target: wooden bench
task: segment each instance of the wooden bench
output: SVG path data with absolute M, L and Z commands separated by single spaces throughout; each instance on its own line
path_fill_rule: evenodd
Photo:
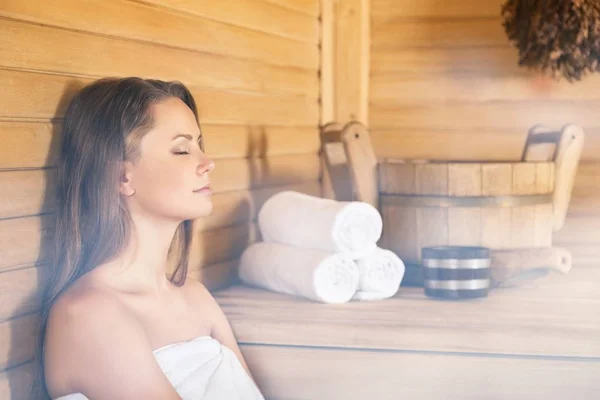
M 352 302 L 340 305 L 324 304 L 239 284 L 213 293 L 227 315 L 254 376 L 267 399 L 487 399 L 600 399 L 600 319 L 600 267 L 575 268 L 567 276 L 551 275 L 525 287 L 494 289 L 488 298 L 465 301 L 445 301 L 426 298 L 422 288 L 402 287 L 394 298 L 372 302 Z

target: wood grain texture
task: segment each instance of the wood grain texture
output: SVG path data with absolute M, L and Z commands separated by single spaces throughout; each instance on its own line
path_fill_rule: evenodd
M 0 51 L 3 55 L 0 66 L 10 68 L 99 77 L 106 76 L 137 76 L 167 80 L 181 80 L 187 84 L 210 88 L 244 90 L 265 93 L 300 95 L 316 99 L 318 95 L 318 78 L 316 70 L 294 68 L 271 65 L 251 60 L 234 59 L 229 56 L 208 54 L 145 43 L 125 40 L 35 25 L 10 20 L 0 19 Z M 80 57 L 83 47 L 88 52 L 88 56 Z M 23 52 L 23 46 L 27 47 L 27 51 Z M 155 57 L 158 52 L 161 56 Z
M 370 22 L 369 15 L 369 5 L 368 0 L 348 0 L 341 2 L 334 2 L 334 32 L 335 37 L 334 50 L 335 57 L 334 62 L 335 69 L 334 78 L 334 99 L 335 121 L 344 124 L 353 120 L 359 121 L 366 125 L 368 121 L 369 65 L 370 38 L 369 33 Z
M 372 398 L 389 400 L 401 398 L 420 399 L 444 398 L 449 399 L 500 399 L 516 397 L 540 400 L 561 399 L 572 396 L 579 398 L 594 398 L 600 395 L 600 386 L 595 378 L 600 371 L 600 363 L 592 361 L 547 360 L 486 357 L 473 357 L 453 354 L 388 352 L 380 352 L 337 348 L 333 349 L 316 347 L 300 348 L 281 346 L 242 345 L 241 350 L 262 392 L 269 399 L 357 399 Z
M 278 96 L 247 92 L 200 89 L 191 86 L 190 90 L 195 98 L 201 123 L 223 124 L 305 126 L 316 126 L 318 119 L 318 101 L 300 97 Z M 0 84 L 6 92 L 0 100 L 0 119 L 18 119 L 31 118 L 45 119 L 62 117 L 70 99 L 80 89 L 93 81 L 92 79 L 8 70 L 0 70 Z M 29 96 L 21 96 L 20 93 L 29 93 Z
M 51 213 L 47 215 L 0 220 L 0 253 L 2 256 L 0 259 L 0 272 L 8 270 L 21 268 L 44 262 L 50 257 L 52 237 L 52 229 L 54 225 L 54 217 Z
M 30 314 L 25 316 L 16 318 L 0 323 L 0 371 L 22 364 L 33 359 L 36 334 L 39 327 L 39 314 Z
M 99 0 L 87 0 L 84 8 L 77 0 L 62 0 L 59 8 L 49 3 L 40 4 L 33 0 L 20 1 L 12 0 L 3 2 L 0 8 L 0 16 L 72 30 L 76 30 L 100 35 L 153 43 L 207 53 L 258 60 L 272 64 L 305 68 L 317 70 L 319 57 L 317 46 L 313 43 L 304 43 L 230 24 L 178 12 L 174 12 L 140 3 L 122 0 L 107 2 Z M 119 15 L 118 19 L 113 17 Z
M 317 16 L 319 15 L 319 10 L 320 0 L 263 0 L 271 3 L 276 4 L 284 8 L 292 10 L 303 13 L 308 15 Z
M 335 23 L 336 14 L 333 0 L 321 0 L 321 54 L 320 66 L 321 102 L 320 126 L 324 126 L 329 123 L 335 121 L 335 96 L 336 74 L 335 69 L 336 46 Z
M 312 14 L 314 3 L 305 2 L 299 11 L 305 11 L 306 14 L 265 1 L 247 0 L 237 0 L 225 2 L 215 1 L 209 1 L 199 2 L 192 0 L 143 0 L 144 3 L 152 4 L 217 21 L 299 41 L 317 44 L 319 37 L 319 26 L 317 16 Z
M 18 317 L 39 310 L 41 306 L 41 296 L 47 281 L 47 269 L 32 267 L 13 271 L 3 272 L 0 273 L 0 321 L 4 321 L 9 319 Z
M 478 1 L 468 0 L 458 0 L 450 3 L 442 0 L 433 0 L 418 2 L 407 0 L 371 0 L 371 13 L 375 19 L 396 18 L 400 17 L 439 18 L 446 18 L 450 17 L 457 18 L 498 16 L 502 2 L 501 0 Z
M 584 81 L 573 83 L 548 80 L 532 74 L 524 75 L 505 75 L 480 77 L 471 73 L 417 73 L 401 71 L 403 72 L 375 74 L 371 79 L 371 90 L 369 94 L 371 102 L 402 101 L 409 101 L 415 104 L 435 102 L 467 102 L 471 103 L 501 101 L 585 100 L 600 100 L 600 95 L 597 89 L 600 85 L 600 76 L 590 76 Z
M 452 129 L 452 125 L 442 129 L 392 128 L 374 129 L 370 130 L 372 141 L 378 159 L 393 158 L 462 161 L 518 161 L 521 157 L 527 135 L 527 130 L 523 128 L 489 129 L 475 129 L 467 127 L 460 129 Z M 600 130 L 593 128 L 586 131 L 587 136 L 581 159 L 582 162 L 600 161 Z
M 373 49 L 371 53 L 371 71 L 374 77 L 381 73 L 417 72 L 424 73 L 469 73 L 474 76 L 492 77 L 500 75 L 527 75 L 526 69 L 518 66 L 518 50 L 507 46 L 489 47 L 471 48 L 467 47 L 437 48 L 422 47 L 418 48 L 403 48 L 390 51 L 386 49 Z
M 375 51 L 400 49 L 410 47 L 441 47 L 508 46 L 509 42 L 499 17 L 488 18 L 454 19 L 401 20 L 384 18 L 383 20 L 375 17 L 373 22 L 372 37 L 372 47 Z
M 550 126 L 563 126 L 575 120 L 586 131 L 600 125 L 595 115 L 600 103 L 593 101 L 520 102 L 516 101 L 507 102 L 479 103 L 463 102 L 420 104 L 391 101 L 372 104 L 370 111 L 372 119 L 371 126 L 376 129 L 384 128 L 405 129 L 437 130 L 452 129 L 456 130 L 469 129 L 509 129 L 526 131 L 541 121 Z
M 462 302 L 442 302 L 425 297 L 422 288 L 401 288 L 394 297 L 382 301 L 358 302 L 329 306 L 292 296 L 242 285 L 238 285 L 215 293 L 215 297 L 231 322 L 239 341 L 248 344 L 257 344 L 368 349 L 525 356 L 576 357 L 598 362 L 600 355 L 600 342 L 596 339 L 600 333 L 600 315 L 596 312 L 600 304 L 600 291 L 596 282 L 600 275 L 600 268 L 579 268 L 575 267 L 566 275 L 554 274 L 531 283 L 525 287 L 498 289 L 491 292 L 488 298 Z M 373 335 L 373 327 L 377 327 L 377 335 Z

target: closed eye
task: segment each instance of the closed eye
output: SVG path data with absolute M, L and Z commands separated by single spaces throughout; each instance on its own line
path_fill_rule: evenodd
M 174 154 L 179 155 L 185 155 L 190 153 L 187 152 L 174 152 Z

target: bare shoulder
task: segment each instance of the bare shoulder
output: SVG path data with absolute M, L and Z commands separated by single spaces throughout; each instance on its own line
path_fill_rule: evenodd
M 186 297 L 188 300 L 189 304 L 203 314 L 204 318 L 208 321 L 211 327 L 217 322 L 224 317 L 224 315 L 220 306 L 211 292 L 202 282 L 188 278 L 182 288 Z
M 151 347 L 143 328 L 115 295 L 99 290 L 69 290 L 57 300 L 49 314 L 44 348 L 46 384 L 50 395 L 56 397 L 74 393 L 83 393 L 86 397 L 100 399 L 117 398 L 180 399 L 177 394 L 158 365 L 153 355 Z
M 188 300 L 193 306 L 203 308 L 214 304 L 215 300 L 208 288 L 201 282 L 193 279 L 187 278 L 183 286 L 181 287 L 185 295 Z

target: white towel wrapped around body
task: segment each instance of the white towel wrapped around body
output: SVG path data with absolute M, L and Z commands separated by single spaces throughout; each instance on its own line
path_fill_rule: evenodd
M 224 399 L 233 400 L 265 400 L 259 389 L 244 368 L 234 352 L 210 336 L 201 336 L 191 340 L 171 344 L 152 351 L 161 369 L 179 395 L 184 400 L 220 400 Z M 60 398 L 56 400 L 89 400 L 83 393 L 74 393 Z
M 405 273 L 405 264 L 396 254 L 389 250 L 378 247 L 375 250 L 355 261 L 359 270 L 359 284 L 357 292 L 352 298 L 356 300 L 379 300 L 388 298 L 393 296 L 397 293 Z
M 374 249 L 382 233 L 382 217 L 376 208 L 365 202 L 346 202 L 317 197 L 294 191 L 287 190 L 278 193 L 270 197 L 261 208 L 258 215 L 258 224 L 264 241 L 281 243 L 292 246 L 322 250 L 328 252 L 341 252 L 346 253 L 355 258 L 361 257 Z
M 241 255 L 238 274 L 241 280 L 247 284 L 282 293 L 299 296 L 325 303 L 344 303 L 349 301 L 355 293 L 358 287 L 359 271 L 352 258 L 345 254 L 339 253 L 329 253 L 318 250 L 299 248 L 278 243 L 256 242 L 247 247 Z

